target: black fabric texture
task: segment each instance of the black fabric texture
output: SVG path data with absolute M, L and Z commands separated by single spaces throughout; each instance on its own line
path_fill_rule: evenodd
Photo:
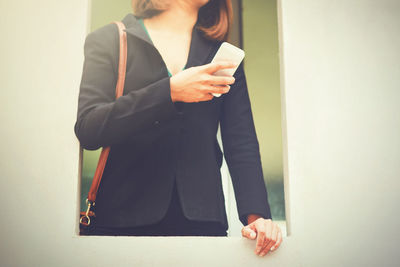
M 243 225 L 247 224 L 246 215 L 257 214 L 265 218 L 271 218 L 260 158 L 259 147 L 255 130 L 243 65 L 240 65 L 234 76 L 236 80 L 228 93 L 208 101 L 196 103 L 173 103 L 170 94 L 170 77 L 161 56 L 151 42 L 134 15 L 128 14 L 122 21 L 126 26 L 128 45 L 128 59 L 124 95 L 115 101 L 115 89 L 119 51 L 119 40 L 117 28 L 114 24 L 107 25 L 89 34 L 85 42 L 85 58 L 79 96 L 77 120 L 75 124 L 75 133 L 83 148 L 93 150 L 105 146 L 111 146 L 110 154 L 103 174 L 96 201 L 96 222 L 99 227 L 125 228 L 153 225 L 161 221 L 167 213 L 175 182 L 181 203 L 184 216 L 190 221 L 217 222 L 228 228 L 220 171 L 223 154 L 226 159 L 232 179 L 236 198 L 239 217 Z M 188 60 L 186 68 L 210 63 L 221 42 L 207 40 L 198 29 L 194 27 Z M 217 141 L 217 131 L 220 124 L 222 135 L 223 153 Z

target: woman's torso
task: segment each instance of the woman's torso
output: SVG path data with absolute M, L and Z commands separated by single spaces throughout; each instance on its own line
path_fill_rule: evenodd
M 143 120 L 153 121 L 147 118 L 154 117 L 159 118 L 129 137 L 122 144 L 113 144 L 98 194 L 96 204 L 96 214 L 99 225 L 123 227 L 150 224 L 160 220 L 167 209 L 174 179 L 176 180 L 178 192 L 181 197 L 183 211 L 189 219 L 198 220 L 218 221 L 227 226 L 220 172 L 222 161 L 222 153 L 217 141 L 216 137 L 220 115 L 220 106 L 223 98 L 216 98 L 211 101 L 196 103 L 181 103 L 180 111 L 174 106 L 166 112 L 155 116 L 160 111 L 148 109 L 141 115 Z M 124 95 L 135 93 L 139 98 L 148 93 L 147 86 L 168 77 L 168 70 L 164 60 L 136 19 L 131 14 L 123 20 L 127 27 L 128 51 L 128 59 Z M 187 67 L 205 64 L 209 62 L 218 47 L 218 43 L 205 40 L 197 30 L 193 30 L 191 47 L 187 62 Z M 159 95 L 155 93 L 148 100 L 155 100 Z M 114 31 L 113 25 L 103 31 Z M 121 125 L 128 131 L 129 125 Z

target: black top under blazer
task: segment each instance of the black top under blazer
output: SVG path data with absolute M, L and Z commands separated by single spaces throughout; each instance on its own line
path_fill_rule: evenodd
M 126 26 L 128 49 L 126 80 L 123 96 L 115 101 L 115 92 L 119 55 L 119 36 L 116 24 L 109 24 L 89 34 L 86 38 L 84 49 L 85 58 L 79 96 L 78 112 L 75 127 L 75 133 L 84 149 L 94 150 L 104 146 L 112 146 L 96 199 L 96 224 L 105 227 L 132 227 L 156 223 L 162 219 L 168 208 L 173 186 L 175 179 L 184 215 L 190 220 L 219 222 L 228 227 L 220 171 L 223 156 L 216 137 L 219 123 L 221 128 L 224 154 L 233 183 L 239 217 L 243 225 L 247 225 L 247 214 L 258 214 L 265 218 L 271 218 L 260 158 L 259 147 L 254 126 L 243 66 L 240 65 L 234 76 L 236 80 L 228 93 L 204 102 L 194 103 L 172 102 L 170 94 L 170 77 L 163 59 L 134 15 L 129 13 L 122 21 Z M 207 40 L 195 26 L 193 30 L 188 60 L 186 68 L 202 65 L 210 62 L 222 42 Z

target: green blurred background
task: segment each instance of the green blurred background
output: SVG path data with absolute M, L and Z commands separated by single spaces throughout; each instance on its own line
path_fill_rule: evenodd
M 277 16 L 277 5 L 276 0 L 233 0 L 235 20 L 229 42 L 238 46 L 242 46 L 246 53 L 245 62 L 245 70 L 259 142 L 265 180 L 267 185 L 268 194 L 273 220 L 285 220 L 283 177 L 282 137 L 281 124 L 281 110 L 280 87 L 278 33 Z M 130 0 L 92 0 L 90 29 L 92 31 L 115 20 L 120 20 L 128 13 L 132 13 Z M 86 210 L 85 201 L 95 170 L 100 151 L 91 151 L 83 150 L 83 159 L 81 189 L 81 211 Z

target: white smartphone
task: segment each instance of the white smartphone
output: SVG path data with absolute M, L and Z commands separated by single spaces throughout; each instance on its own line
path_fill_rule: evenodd
M 245 52 L 241 49 L 227 42 L 223 42 L 211 62 L 229 61 L 235 64 L 236 64 L 237 67 L 230 69 L 222 69 L 214 73 L 213 75 L 224 76 L 231 76 L 235 73 L 237 68 L 240 64 L 244 58 L 245 54 Z M 217 97 L 221 96 L 221 94 L 214 93 L 213 96 Z

